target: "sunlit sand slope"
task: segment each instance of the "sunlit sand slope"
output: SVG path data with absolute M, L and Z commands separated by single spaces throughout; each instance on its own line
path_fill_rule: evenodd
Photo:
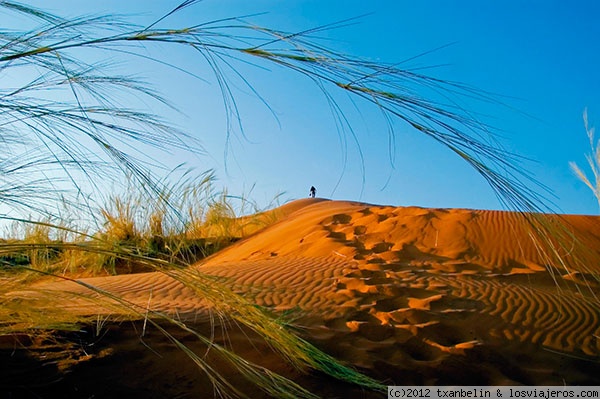
M 600 273 L 600 217 L 524 215 L 510 212 L 375 206 L 353 202 L 304 200 L 288 206 L 285 217 L 274 225 L 230 247 L 196 266 L 197 270 L 212 276 L 222 277 L 229 287 L 259 305 L 283 311 L 300 327 L 300 333 L 328 352 L 379 377 L 395 383 L 461 383 L 452 378 L 465 378 L 468 383 L 594 383 L 600 381 L 593 366 L 600 357 L 600 314 L 597 277 Z M 209 305 L 198 298 L 192 290 L 161 273 L 90 279 L 86 281 L 144 306 L 180 314 L 204 312 Z M 63 292 L 84 290 L 65 283 L 58 283 L 44 288 Z M 542 230 L 553 235 L 549 240 Z

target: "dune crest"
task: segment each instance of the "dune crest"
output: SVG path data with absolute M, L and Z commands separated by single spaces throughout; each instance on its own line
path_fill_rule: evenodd
M 303 201 L 299 204 L 304 205 L 275 225 L 260 232 L 260 239 L 246 240 L 216 255 L 216 262 L 254 258 L 267 258 L 276 254 L 284 256 L 328 256 L 337 253 L 358 260 L 365 260 L 370 263 L 400 261 L 439 263 L 451 268 L 450 264 L 467 263 L 495 272 L 524 272 L 529 269 L 533 272 L 545 270 L 549 267 L 559 268 L 555 260 L 545 252 L 543 237 L 531 232 L 531 226 L 522 214 L 504 211 L 484 211 L 460 209 L 430 209 L 415 207 L 387 207 L 341 201 L 331 201 L 312 203 Z M 592 250 L 590 257 L 598 256 L 599 233 L 598 216 L 563 215 L 559 216 L 537 215 L 538 219 L 551 226 L 565 225 L 562 234 L 572 234 L 586 247 Z M 573 262 L 571 272 L 586 271 Z M 567 251 L 559 248 L 564 260 L 568 261 L 570 256 Z M 558 247 L 554 239 L 552 245 Z

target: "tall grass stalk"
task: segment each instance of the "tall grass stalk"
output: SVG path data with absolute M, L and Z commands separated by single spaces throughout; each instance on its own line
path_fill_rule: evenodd
M 585 155 L 592 175 L 588 178 L 587 174 L 574 162 L 570 162 L 569 164 L 572 170 L 575 174 L 592 192 L 598 202 L 599 209 L 600 211 L 600 140 L 595 141 L 595 128 L 589 125 L 587 107 L 583 113 L 583 117 L 584 125 L 589 142 L 591 151 L 591 153 Z
M 161 28 L 172 12 L 150 26 L 137 26 L 110 15 L 64 19 L 34 8 L 3 1 L 0 6 L 41 22 L 40 27 L 28 32 L 0 31 L 0 70 L 11 71 L 35 68 L 39 73 L 21 87 L 5 89 L 0 93 L 0 109 L 5 122 L 0 124 L 11 132 L 19 132 L 30 141 L 43 144 L 53 154 L 70 156 L 75 167 L 91 174 L 82 164 L 87 158 L 82 155 L 82 147 L 92 145 L 122 168 L 134 172 L 136 177 L 153 187 L 152 180 L 143 166 L 123 148 L 123 143 L 137 141 L 151 145 L 200 150 L 193 138 L 175 130 L 159 117 L 138 110 L 115 106 L 121 93 L 136 93 L 163 104 L 169 103 L 140 80 L 114 74 L 106 64 L 86 62 L 81 56 L 87 48 L 108 56 L 141 58 L 171 65 L 161 54 L 151 53 L 152 47 L 161 44 L 190 50 L 203 60 L 219 84 L 228 117 L 228 137 L 242 121 L 231 84 L 235 80 L 240 80 L 256 93 L 251 83 L 239 74 L 239 66 L 248 63 L 260 66 L 276 65 L 312 80 L 328 99 L 341 127 L 349 124 L 343 109 L 335 100 L 335 92 L 346 92 L 381 109 L 387 117 L 402 121 L 416 132 L 427 135 L 455 152 L 485 178 L 504 203 L 525 210 L 537 209 L 543 205 L 536 193 L 525 182 L 534 180 L 518 165 L 518 157 L 495 145 L 492 130 L 456 105 L 425 98 L 421 93 L 441 92 L 451 97 L 462 96 L 491 102 L 491 95 L 461 84 L 445 81 L 387 64 L 381 64 L 344 55 L 324 47 L 310 38 L 320 31 L 343 26 L 348 21 L 295 33 L 289 33 L 258 26 L 236 17 L 198 23 L 192 26 Z M 180 12 L 198 1 L 186 1 L 173 11 Z M 202 72 L 185 70 L 181 72 L 202 78 Z M 57 101 L 49 93 L 61 93 L 61 100 Z
M 152 24 L 141 27 L 115 15 L 85 16 L 66 19 L 35 8 L 9 1 L 0 1 L 0 9 L 30 19 L 36 26 L 29 30 L 0 29 L 0 72 L 4 83 L 0 92 L 0 144 L 4 152 L 17 159 L 27 159 L 22 165 L 35 173 L 20 174 L 23 168 L 11 169 L 7 163 L 0 164 L 0 204 L 15 212 L 19 205 L 30 211 L 51 212 L 55 199 L 62 203 L 67 193 L 60 195 L 65 185 L 71 188 L 69 201 L 84 206 L 91 205 L 90 191 L 99 191 L 106 181 L 98 178 L 128 173 L 149 193 L 171 204 L 177 203 L 150 172 L 141 151 L 131 150 L 141 144 L 162 148 L 176 148 L 202 153 L 196 138 L 178 130 L 154 113 L 122 104 L 126 100 L 138 97 L 157 106 L 172 106 L 141 79 L 118 73 L 115 64 L 87 59 L 90 50 L 100 59 L 149 60 L 203 80 L 209 72 L 218 83 L 226 111 L 227 137 L 238 132 L 243 134 L 242 119 L 232 86 L 241 81 L 267 105 L 241 71 L 240 65 L 278 66 L 314 82 L 330 105 L 342 134 L 349 134 L 352 140 L 359 141 L 340 103 L 336 102 L 336 93 L 347 93 L 381 110 L 386 118 L 399 121 L 417 133 L 424 134 L 446 146 L 482 175 L 505 205 L 524 212 L 546 209 L 543 200 L 529 185 L 537 183 L 520 165 L 520 158 L 496 145 L 492 129 L 453 104 L 426 98 L 425 92 L 493 101 L 487 93 L 388 64 L 376 63 L 338 53 L 311 39 L 317 32 L 342 26 L 344 22 L 295 33 L 289 33 L 255 25 L 235 17 L 212 21 L 200 21 L 190 26 L 164 26 L 172 14 L 196 5 L 200 1 L 187 0 Z M 379 390 L 381 385 L 345 367 L 279 326 L 264 312 L 202 274 L 194 274 L 180 267 L 187 262 L 161 259 L 139 251 L 139 245 L 123 242 L 139 233 L 124 202 L 115 214 L 107 211 L 105 216 L 109 223 L 122 228 L 111 242 L 119 244 L 109 248 L 99 239 L 60 244 L 62 249 L 102 255 L 142 264 L 169 274 L 209 299 L 215 307 L 256 331 L 295 364 L 316 368 L 336 377 Z M 260 377 L 238 355 L 230 354 L 241 372 L 272 395 L 279 396 L 283 388 L 289 397 L 304 392 L 270 375 L 268 371 L 259 370 Z M 209 70 L 188 70 L 165 57 L 164 46 L 190 50 Z M 9 297 L 2 295 L 2 329 L 9 330 L 27 324 Z M 165 208 L 155 208 L 149 231 L 157 240 L 169 230 Z M 147 311 L 89 285 L 104 303 L 117 303 L 139 317 L 145 317 Z M 0 251 L 42 251 L 49 248 L 48 243 L 2 243 Z M 198 366 L 211 375 L 217 387 L 237 393 L 196 354 L 188 353 Z M 223 227 L 230 215 L 228 207 L 216 207 L 208 218 Z M 47 163 L 55 165 L 59 176 L 44 174 Z M 41 314 L 30 318 L 29 330 L 43 321 Z M 22 76 L 15 86 L 6 77 Z M 153 323 L 163 315 L 153 313 L 148 320 Z M 394 130 L 389 129 L 390 143 L 394 143 Z M 187 352 L 187 348 L 174 339 L 175 344 Z M 167 322 L 177 324 L 175 319 L 166 317 Z M 31 149 L 41 152 L 33 156 Z M 68 315 L 62 321 L 71 322 Z

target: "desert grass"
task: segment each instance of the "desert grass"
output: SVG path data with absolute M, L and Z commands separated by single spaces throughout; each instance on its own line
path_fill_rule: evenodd
M 583 113 L 583 117 L 584 125 L 589 142 L 591 152 L 585 156 L 592 175 L 588 178 L 587 174 L 574 162 L 570 162 L 570 167 L 577 177 L 590 189 L 597 200 L 600 210 L 600 140 L 596 142 L 595 139 L 595 128 L 589 125 L 587 107 Z
M 236 17 L 179 28 L 159 29 L 169 15 L 193 6 L 196 1 L 186 1 L 151 26 L 136 26 L 109 15 L 64 19 L 37 9 L 9 2 L 0 3 L 7 9 L 42 22 L 40 28 L 26 32 L 2 31 L 3 44 L 0 67 L 8 71 L 19 71 L 24 68 L 39 67 L 39 75 L 20 87 L 4 90 L 0 106 L 8 123 L 6 127 L 34 147 L 46 146 L 49 152 L 60 159 L 71 159 L 74 168 L 88 174 L 93 172 L 84 166 L 91 160 L 99 159 L 83 145 L 95 146 L 107 156 L 103 161 L 113 161 L 153 188 L 152 179 L 132 154 L 125 152 L 119 143 L 135 141 L 156 146 L 201 150 L 195 139 L 169 126 L 157 116 L 137 110 L 114 106 L 123 92 L 145 97 L 163 104 L 169 103 L 141 81 L 112 73 L 109 65 L 85 62 L 77 53 L 92 49 L 99 54 L 145 59 L 168 65 L 168 60 L 146 55 L 151 46 L 160 44 L 189 49 L 204 61 L 220 86 L 228 120 L 227 137 L 243 129 L 241 115 L 235 101 L 232 84 L 241 82 L 258 95 L 249 81 L 240 75 L 236 66 L 246 62 L 259 66 L 277 65 L 313 81 L 329 101 L 341 131 L 351 135 L 351 140 L 357 139 L 336 97 L 336 93 L 345 92 L 377 107 L 389 118 L 401 121 L 418 133 L 427 135 L 456 153 L 482 175 L 506 204 L 527 210 L 536 209 L 542 206 L 536 193 L 525 182 L 536 183 L 520 166 L 518 157 L 496 145 L 493 129 L 475 118 L 453 102 L 435 98 L 432 93 L 440 92 L 450 97 L 478 98 L 483 101 L 492 101 L 494 96 L 458 83 L 445 81 L 391 65 L 375 63 L 337 53 L 310 39 L 321 31 L 345 26 L 347 21 L 292 34 L 258 26 Z M 68 100 L 55 101 L 48 93 L 63 94 Z M 394 130 L 390 127 L 390 143 L 394 142 Z M 194 71 L 180 71 L 200 77 Z M 432 95 L 430 100 L 422 93 Z
M 24 219 L 15 219 L 7 229 L 0 253 L 0 259 L 6 272 L 13 266 L 13 275 L 19 271 L 32 278 L 41 275 L 29 273 L 28 269 L 71 276 L 87 276 L 110 275 L 153 270 L 153 268 L 142 268 L 138 263 L 112 255 L 123 252 L 163 260 L 183 266 L 192 264 L 277 221 L 277 215 L 260 208 L 244 195 L 232 196 L 225 190 L 220 192 L 215 189 L 215 177 L 212 171 L 197 174 L 192 171 L 178 168 L 160 182 L 160 195 L 146 191 L 135 178 L 129 177 L 123 187 L 117 192 L 106 196 L 104 202 L 96 209 L 88 208 L 89 214 L 84 214 L 80 208 L 71 209 L 68 203 L 63 203 L 61 212 L 63 217 L 59 219 L 45 218 L 35 221 Z M 87 246 L 98 250 L 83 251 Z
M 185 267 L 194 260 L 196 248 L 191 240 L 207 240 L 212 236 L 219 238 L 212 249 L 218 249 L 232 237 L 257 228 L 254 222 L 236 225 L 229 205 L 217 196 L 207 211 L 181 204 L 204 191 L 202 185 L 188 189 L 165 188 L 131 147 L 140 144 L 162 148 L 175 148 L 201 153 L 202 149 L 195 137 L 178 130 L 154 113 L 133 107 L 122 107 L 123 99 L 141 98 L 161 107 L 171 104 L 142 80 L 116 72 L 116 65 L 85 59 L 90 51 L 102 60 L 117 57 L 155 62 L 201 80 L 206 72 L 185 70 L 152 51 L 159 45 L 188 49 L 204 62 L 219 85 L 227 119 L 226 137 L 243 132 L 242 119 L 232 87 L 240 82 L 268 104 L 239 71 L 239 66 L 248 63 L 261 67 L 276 65 L 315 83 L 329 103 L 344 140 L 359 141 L 336 95 L 343 92 L 381 110 L 386 118 L 399 121 L 414 132 L 427 135 L 453 151 L 484 177 L 505 205 L 527 214 L 548 208 L 535 189 L 537 182 L 521 167 L 520 158 L 496 145 L 493 129 L 472 116 L 453 102 L 425 95 L 433 93 L 493 101 L 493 96 L 458 83 L 444 81 L 390 64 L 382 64 L 340 54 L 311 39 L 317 32 L 345 25 L 347 21 L 292 34 L 255 25 L 236 17 L 181 27 L 163 26 L 173 13 L 182 12 L 199 2 L 187 0 L 149 26 L 137 26 L 115 15 L 85 16 L 66 19 L 20 3 L 0 1 L 3 10 L 26 18 L 35 25 L 29 30 L 0 29 L 0 70 L 6 77 L 24 76 L 0 89 L 0 143 L 8 156 L 0 165 L 0 204 L 9 209 L 2 214 L 2 220 L 28 220 L 32 226 L 23 240 L 0 242 L 0 253 L 4 267 L 73 280 L 67 273 L 87 265 L 90 256 L 99 272 L 116 273 L 123 264 L 125 269 L 137 265 L 169 274 L 212 301 L 216 309 L 255 330 L 296 365 L 315 369 L 378 391 L 382 385 L 349 369 L 288 331 L 271 316 L 202 274 L 191 272 Z M 96 234 L 62 225 L 55 210 L 65 202 L 86 210 L 95 209 L 95 200 L 85 193 L 100 192 L 104 182 L 122 178 L 123 173 L 136 181 L 144 194 L 139 198 L 113 196 L 99 213 L 101 227 Z M 32 313 L 2 296 L 2 328 L 5 333 L 55 327 L 68 328 L 82 321 L 68 315 Z M 263 370 L 257 373 L 235 354 L 224 353 L 249 379 L 273 396 L 310 395 Z M 176 319 L 150 314 L 91 286 L 90 291 L 101 295 L 101 301 L 129 309 L 132 317 L 178 324 Z M 555 235 L 556 228 L 534 224 L 534 231 L 541 236 L 540 250 L 564 258 L 562 251 L 545 248 Z M 238 394 L 197 355 L 189 352 L 190 359 L 212 376 L 218 390 Z M 53 228 L 79 237 L 68 241 L 53 238 Z M 2 294 L 12 291 L 15 283 L 2 276 Z M 388 151 L 393 151 L 394 131 L 390 123 Z M 22 211 L 43 215 L 38 218 L 22 216 Z M 171 342 L 187 351 L 177 340 Z M 47 174 L 50 165 L 55 173 Z

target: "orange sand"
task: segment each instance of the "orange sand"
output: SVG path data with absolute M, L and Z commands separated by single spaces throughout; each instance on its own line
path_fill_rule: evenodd
M 522 215 L 510 212 L 375 206 L 360 203 L 306 199 L 287 204 L 276 211 L 282 220 L 194 266 L 203 273 L 224 278 L 232 289 L 255 303 L 279 311 L 291 311 L 301 335 L 331 355 L 390 385 L 424 384 L 495 385 L 503 384 L 548 385 L 576 384 L 595 385 L 600 383 L 600 311 L 596 276 L 600 275 L 600 217 L 591 216 L 536 216 L 565 237 L 561 242 L 532 233 L 531 226 Z M 167 312 L 191 323 L 204 324 L 212 305 L 166 274 L 153 273 L 83 279 L 87 283 L 118 295 L 144 308 Z M 84 314 L 116 313 L 82 298 L 73 300 L 72 293 L 86 293 L 86 289 L 73 283 L 59 282 L 43 286 L 64 308 Z M 274 354 L 268 355 L 255 336 L 253 349 L 262 348 L 254 356 L 311 388 L 320 390 L 323 376 L 307 377 L 291 371 Z M 243 348 L 249 333 L 232 329 L 228 334 L 236 348 Z M 41 305 L 38 291 L 13 293 L 16 299 Z M 320 393 L 359 392 L 333 384 Z M 167 377 L 169 367 L 154 361 L 155 373 Z M 57 306 L 45 297 L 43 306 Z

